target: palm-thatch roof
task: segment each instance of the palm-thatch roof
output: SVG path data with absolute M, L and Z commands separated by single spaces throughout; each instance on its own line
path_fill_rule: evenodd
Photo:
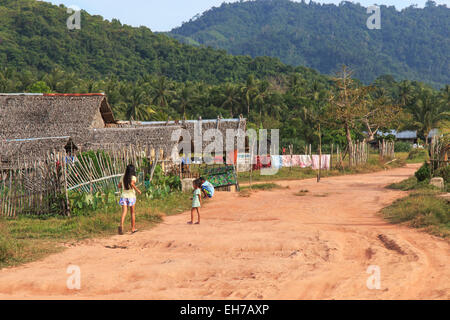
M 227 130 L 231 129 L 236 130 L 241 129 L 245 134 L 246 130 L 246 119 L 242 117 L 233 119 L 224 119 L 219 117 L 216 119 L 203 119 L 199 118 L 198 120 L 170 121 L 142 122 L 141 125 L 145 127 L 155 127 L 175 125 L 180 125 L 184 129 L 190 132 L 189 133 L 193 144 L 195 144 L 194 138 L 196 134 L 195 130 L 200 130 L 204 136 L 206 132 L 211 129 L 217 129 L 222 135 L 223 140 L 222 143 L 224 149 L 226 145 Z M 202 148 L 205 149 L 213 141 L 208 141 L 203 138 L 202 144 Z
M 106 124 L 116 123 L 107 100 L 104 94 L 81 95 L 17 95 L 0 94 L 0 138 L 8 140 L 14 139 L 47 137 L 70 136 L 75 137 L 84 133 L 85 130 L 92 128 L 104 128 Z
M 194 144 L 195 130 L 201 128 L 203 133 L 210 129 L 218 129 L 222 134 L 224 148 L 226 144 L 226 137 L 227 129 L 237 129 L 246 130 L 246 120 L 241 117 L 237 119 L 192 120 L 188 121 L 146 122 L 119 122 L 115 120 L 105 94 L 0 94 L 0 162 L 7 162 L 25 156 L 39 157 L 51 152 L 69 150 L 73 148 L 80 150 L 102 149 L 133 145 L 140 145 L 158 150 L 163 149 L 166 156 L 170 156 L 175 146 L 179 141 L 172 141 L 172 133 L 176 130 L 184 128 L 188 130 L 192 140 L 184 143 Z M 202 141 L 203 149 L 211 143 L 207 141 Z
M 0 156 L 3 160 L 10 157 L 31 154 L 38 156 L 54 150 L 58 151 L 63 150 L 71 137 L 76 144 L 86 142 L 88 137 L 89 130 L 95 128 L 104 128 L 116 123 L 111 109 L 104 94 L 89 94 L 85 95 L 75 94 L 0 94 L 0 139 L 1 145 Z
M 113 149 L 137 145 L 143 147 L 147 147 L 149 150 L 154 149 L 155 151 L 164 150 L 164 157 L 170 157 L 175 146 L 177 145 L 178 141 L 172 141 L 172 132 L 182 127 L 175 125 L 168 125 L 170 126 L 147 127 L 143 126 L 133 127 L 107 128 L 101 129 L 90 129 L 88 137 L 88 141 L 83 147 L 90 150 L 105 149 Z

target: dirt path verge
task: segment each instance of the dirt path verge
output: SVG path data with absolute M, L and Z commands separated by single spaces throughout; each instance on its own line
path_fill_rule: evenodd
M 379 210 L 407 193 L 383 188 L 388 184 L 400 181 L 413 174 L 418 165 L 409 166 L 382 172 L 326 178 L 318 185 L 314 179 L 298 181 L 276 182 L 290 188 L 252 193 L 248 199 L 235 193 L 221 193 L 202 210 L 202 224 L 198 226 L 187 226 L 188 214 L 167 217 L 157 228 L 132 235 L 117 236 L 107 239 L 90 240 L 77 244 L 63 252 L 24 266 L 0 270 L 0 299 L 46 298 L 57 299 L 323 299 L 450 299 L 449 243 L 443 240 L 413 229 L 387 223 L 378 214 Z M 81 271 L 81 291 L 67 290 L 66 282 L 69 276 L 66 272 L 68 265 L 78 265 Z M 369 276 L 366 272 L 370 265 L 379 266 L 381 273 L 381 290 L 368 290 L 366 283 Z M 294 195 L 300 190 L 309 190 L 304 196 Z

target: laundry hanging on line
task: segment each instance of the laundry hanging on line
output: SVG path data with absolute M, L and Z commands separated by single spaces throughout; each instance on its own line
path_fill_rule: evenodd
M 319 169 L 319 162 L 322 162 L 321 163 L 321 169 L 330 169 L 330 167 L 331 155 L 322 155 L 321 160 L 322 161 L 318 161 L 320 160 L 320 156 L 318 155 L 312 155 L 312 169 L 317 170 Z

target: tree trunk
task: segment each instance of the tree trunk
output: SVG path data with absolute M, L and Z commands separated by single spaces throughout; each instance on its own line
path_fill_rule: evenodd
M 353 165 L 353 147 L 351 135 L 350 129 L 348 124 L 346 122 L 345 126 L 347 143 L 348 143 L 349 157 L 349 166 L 352 167 Z

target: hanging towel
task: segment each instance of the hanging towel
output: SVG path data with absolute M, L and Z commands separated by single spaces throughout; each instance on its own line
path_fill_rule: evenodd
M 321 162 L 321 169 L 329 169 L 330 167 L 330 163 L 331 155 L 322 155 Z M 313 155 L 312 158 L 312 169 L 317 170 L 319 169 L 319 155 Z
M 312 163 L 312 160 L 310 156 L 308 155 L 301 155 L 300 158 L 300 167 L 303 168 L 311 167 Z
M 292 164 L 291 162 L 292 167 L 300 167 L 301 160 L 300 162 L 300 156 L 298 155 L 293 155 L 292 158 Z
M 312 155 L 312 169 L 317 170 L 319 169 L 319 155 Z
M 322 169 L 326 169 L 328 170 L 330 169 L 330 165 L 331 155 L 323 155 L 322 158 Z
M 271 159 L 272 168 L 274 168 L 278 169 L 282 167 L 282 156 L 278 155 L 273 155 L 272 154 Z
M 291 167 L 291 156 L 289 155 L 283 155 L 282 158 L 282 166 L 285 167 Z

